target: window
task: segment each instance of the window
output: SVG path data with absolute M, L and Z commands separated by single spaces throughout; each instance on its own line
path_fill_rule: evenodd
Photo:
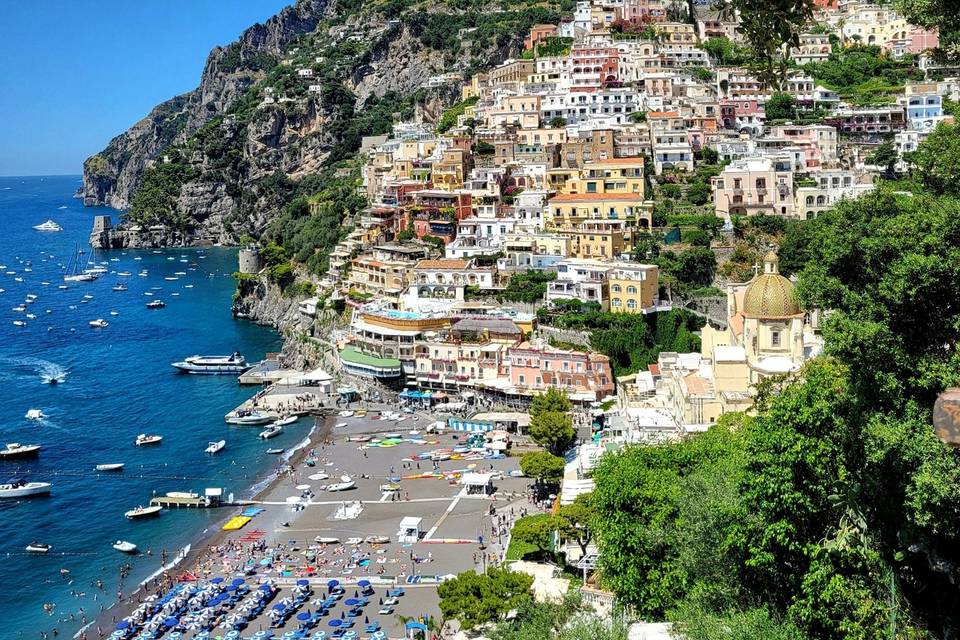
M 771 342 L 772 346 L 777 347 L 781 346 L 781 334 L 779 330 L 775 330 L 771 332 Z
M 636 287 L 631 285 L 627 287 L 627 293 L 630 294 L 636 294 L 637 292 Z
M 622 305 L 621 300 L 618 298 L 612 298 L 611 303 L 612 307 L 616 308 L 620 308 Z
M 521 374 L 521 375 L 518 376 L 518 380 L 519 384 L 525 384 L 525 376 Z
M 627 307 L 630 309 L 636 309 L 637 305 L 636 300 L 632 299 L 627 300 Z

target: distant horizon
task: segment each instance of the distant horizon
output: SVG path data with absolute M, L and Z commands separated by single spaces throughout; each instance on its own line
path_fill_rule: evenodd
M 0 179 L 5 178 L 32 178 L 55 177 L 73 177 L 82 178 L 83 174 L 82 172 L 78 173 L 55 173 L 33 174 L 0 174 Z
M 237 0 L 227 4 L 213 0 L 195 0 L 172 7 L 162 2 L 131 3 L 120 0 L 104 0 L 98 3 L 78 3 L 73 0 L 50 0 L 44 3 L 10 3 L 0 24 L 0 126 L 0 177 L 80 175 L 84 160 L 104 149 L 111 140 L 145 117 L 158 104 L 197 88 L 210 50 L 234 42 L 244 30 L 271 17 L 294 0 Z

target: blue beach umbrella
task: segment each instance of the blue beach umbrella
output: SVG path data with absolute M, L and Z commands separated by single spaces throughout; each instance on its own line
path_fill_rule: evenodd
M 299 579 L 296 584 L 302 586 L 308 586 L 309 584 L 309 580 L 305 579 Z
M 179 622 L 178 618 L 172 617 L 168 617 L 170 618 L 165 619 L 163 623 L 164 627 L 170 628 L 175 627 Z
M 232 584 L 238 586 L 244 584 L 245 584 L 246 581 L 242 578 L 237 578 L 232 581 Z
M 273 609 L 274 610 L 281 611 L 285 609 L 285 605 L 281 604 L 278 603 L 272 607 Z
M 329 580 L 327 584 L 328 588 L 333 588 L 339 585 L 340 584 L 338 580 Z
M 266 592 L 272 592 L 272 587 L 268 584 L 263 584 L 261 585 L 260 585 L 259 589 Z
M 213 584 L 219 584 L 223 582 L 224 582 L 224 578 L 220 577 L 216 577 L 209 581 Z
M 297 619 L 301 621 L 307 621 L 311 619 L 311 614 L 304 612 L 301 613 L 297 615 Z
M 234 592 L 237 591 L 238 587 L 235 585 L 231 584 L 226 587 L 226 591 Z
M 342 625 L 343 624 L 342 620 L 338 619 L 333 619 L 328 622 L 328 626 L 333 627 L 338 627 Z
M 359 603 L 359 600 L 358 600 L 354 598 L 350 598 L 345 600 L 344 603 L 349 606 L 353 606 Z
M 122 622 L 117 623 L 116 628 L 118 630 L 123 630 L 127 629 L 131 626 L 129 621 L 125 620 L 120 621 Z
M 365 579 L 363 580 L 358 581 L 358 586 L 362 587 L 366 587 L 371 585 L 370 581 Z

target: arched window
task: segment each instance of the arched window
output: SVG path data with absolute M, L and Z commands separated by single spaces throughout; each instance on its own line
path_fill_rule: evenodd
M 636 287 L 632 285 L 627 287 L 627 293 L 630 294 L 636 294 L 637 290 L 636 291 Z
M 616 284 L 615 284 L 611 286 L 611 288 L 612 292 L 616 293 L 620 293 L 622 289 L 620 285 Z
M 631 299 L 627 301 L 627 307 L 630 309 L 636 309 L 637 305 L 636 301 L 632 299 Z

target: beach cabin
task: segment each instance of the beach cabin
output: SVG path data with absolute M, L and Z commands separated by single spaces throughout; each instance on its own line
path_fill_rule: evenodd
M 466 489 L 468 495 L 490 495 L 495 492 L 495 488 L 493 484 L 493 473 L 464 473 L 461 478 L 460 482 Z
M 423 534 L 421 527 L 422 518 L 418 517 L 409 516 L 402 518 L 397 535 L 398 543 L 403 544 L 411 544 L 417 542 Z

